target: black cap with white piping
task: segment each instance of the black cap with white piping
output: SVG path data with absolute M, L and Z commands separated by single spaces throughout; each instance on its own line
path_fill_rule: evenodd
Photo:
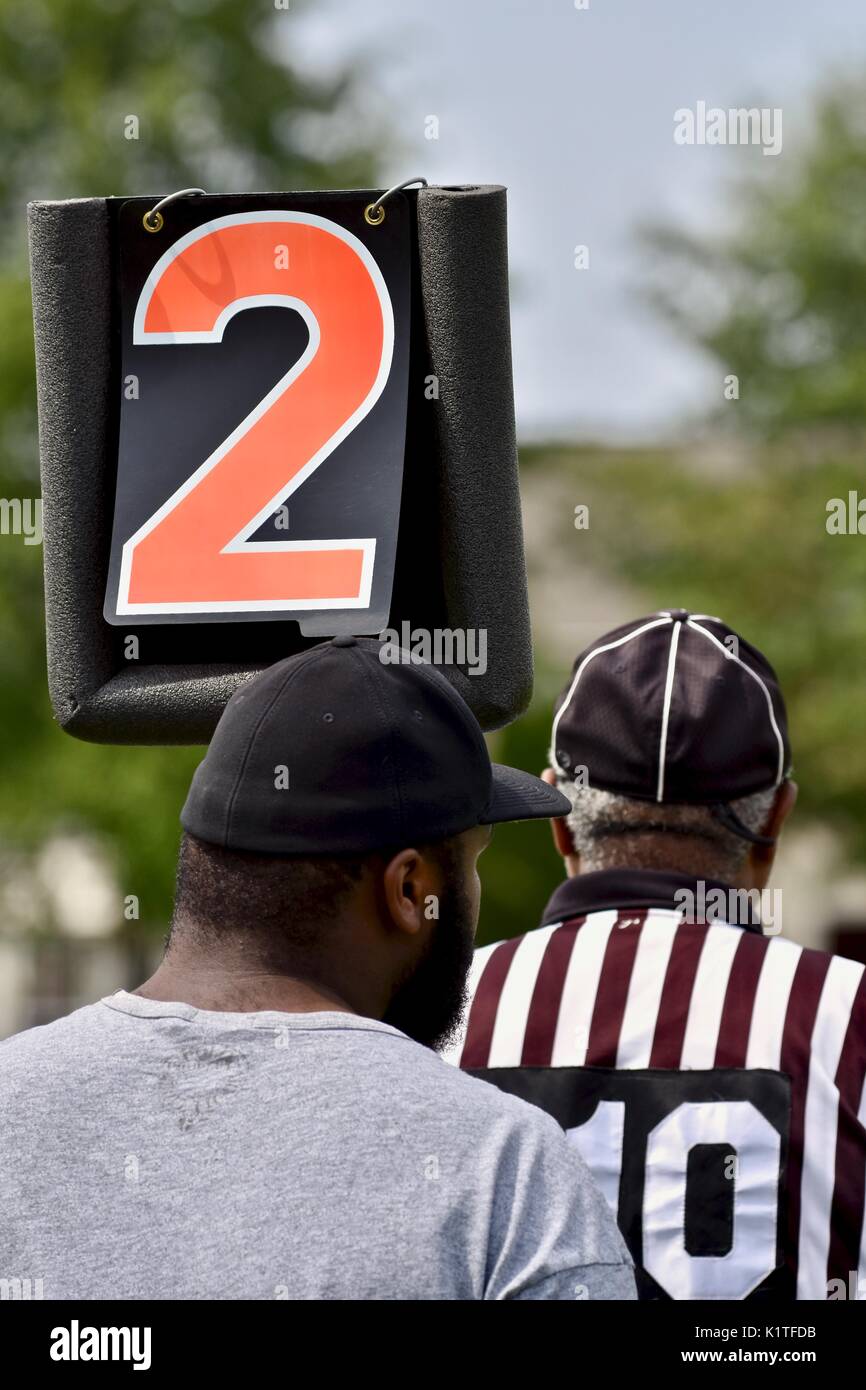
M 791 759 L 784 702 L 775 673 L 765 657 L 717 617 L 671 608 L 609 632 L 577 657 L 569 684 L 557 703 L 551 738 L 555 767 L 569 779 L 581 774 L 588 785 L 646 801 L 712 805 L 725 825 L 748 838 L 763 842 L 738 821 L 725 803 L 779 785 L 789 773 Z

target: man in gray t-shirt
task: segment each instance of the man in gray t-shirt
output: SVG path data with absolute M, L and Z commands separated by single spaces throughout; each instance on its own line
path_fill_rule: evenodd
M 449 1067 L 435 1054 L 458 1022 L 478 911 L 477 861 L 496 821 L 563 813 L 569 808 L 559 793 L 523 773 L 491 766 L 478 724 L 453 688 L 433 668 L 382 662 L 376 642 L 342 638 L 275 665 L 232 698 L 187 797 L 172 934 L 162 963 L 149 981 L 0 1045 L 0 1280 L 40 1288 L 44 1298 L 633 1299 L 631 1262 L 603 1198 L 572 1144 L 545 1113 Z
M 42 1281 L 44 1298 L 610 1299 L 634 1297 L 632 1267 L 603 1200 L 574 1148 L 546 1114 L 458 1071 L 389 1025 L 347 1013 L 213 1012 L 121 993 L 0 1045 L 0 1188 L 0 1275 Z

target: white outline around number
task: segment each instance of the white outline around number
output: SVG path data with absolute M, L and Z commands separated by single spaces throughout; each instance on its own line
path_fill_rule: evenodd
M 209 221 L 177 240 L 154 265 L 144 285 L 136 307 L 133 326 L 133 342 L 138 345 L 221 342 L 227 324 L 235 314 L 251 307 L 278 306 L 296 309 L 306 321 L 311 338 L 302 356 L 247 416 L 123 545 L 116 615 L 167 613 L 288 611 L 316 611 L 339 608 L 369 608 L 376 543 L 375 538 L 298 541 L 250 541 L 246 539 L 293 494 L 374 407 L 388 379 L 393 358 L 394 338 L 393 310 L 384 277 L 369 250 L 349 230 L 316 214 L 261 211 L 231 215 Z M 376 290 L 383 318 L 383 347 L 377 376 L 365 400 L 285 486 L 223 547 L 220 553 L 261 552 L 275 553 L 351 549 L 364 551 L 359 596 L 324 600 L 243 600 L 184 602 L 134 603 L 129 601 L 132 555 L 139 541 L 149 534 L 256 423 L 309 365 L 319 348 L 320 336 L 318 321 L 307 303 L 292 296 L 265 295 L 243 297 L 231 303 L 219 315 L 212 330 L 194 330 L 186 332 L 147 332 L 143 325 L 153 292 L 166 269 L 185 248 L 220 228 L 254 222 L 296 223 L 319 227 L 340 238 L 355 251 L 366 267 Z

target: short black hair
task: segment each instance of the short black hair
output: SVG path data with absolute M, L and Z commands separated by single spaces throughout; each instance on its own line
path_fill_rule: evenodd
M 327 945 L 329 921 L 336 917 L 343 901 L 376 864 L 386 864 L 399 850 L 387 848 L 375 854 L 324 856 L 282 856 L 226 849 L 201 840 L 186 832 L 182 835 L 178 863 L 174 909 L 166 946 L 168 951 L 183 936 L 206 949 L 230 938 L 254 937 L 260 948 L 260 958 L 271 959 L 275 968 L 318 961 Z M 418 849 L 435 855 L 449 878 L 458 870 L 453 839 Z
M 338 908 L 341 901 L 361 879 L 371 856 L 281 856 L 225 849 L 184 833 L 179 851 L 174 908 L 168 942 L 169 949 L 181 932 L 214 942 L 231 934 L 254 933 L 261 939 L 291 936 L 295 948 L 312 946 L 312 933 Z

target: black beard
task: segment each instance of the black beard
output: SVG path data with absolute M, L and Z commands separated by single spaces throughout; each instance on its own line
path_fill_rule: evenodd
M 438 1051 L 450 1042 L 460 1023 L 467 1003 L 466 981 L 474 950 L 474 925 L 467 895 L 459 888 L 450 887 L 440 895 L 438 924 L 432 933 L 427 951 L 410 975 L 398 986 L 382 1021 L 398 1029 L 418 1043 Z

